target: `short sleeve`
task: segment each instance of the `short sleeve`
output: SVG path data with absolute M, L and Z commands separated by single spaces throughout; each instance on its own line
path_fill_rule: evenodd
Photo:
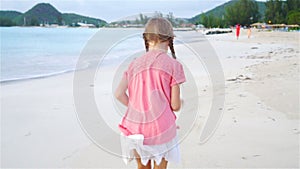
M 184 73 L 183 66 L 178 62 L 174 62 L 176 63 L 173 68 L 171 81 L 170 86 L 177 85 L 175 84 L 180 84 L 186 81 L 185 75 Z

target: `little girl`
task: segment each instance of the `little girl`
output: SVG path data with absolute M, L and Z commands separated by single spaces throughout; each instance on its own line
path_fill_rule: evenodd
M 123 156 L 126 163 L 131 159 L 136 158 L 139 169 L 144 168 L 150 169 L 152 159 L 154 162 L 154 168 L 164 169 L 169 161 L 178 163 L 180 159 L 179 148 L 177 141 L 176 125 L 175 122 L 176 117 L 173 111 L 177 111 L 181 108 L 180 93 L 180 89 L 179 84 L 185 82 L 185 77 L 182 65 L 176 59 L 173 43 L 174 35 L 172 26 L 170 22 L 163 18 L 152 18 L 147 22 L 143 35 L 146 51 L 144 55 L 134 60 L 129 66 L 115 92 L 115 97 L 128 108 L 119 127 L 121 131 L 121 143 Z M 173 59 L 167 53 L 169 46 Z M 128 96 L 126 92 L 128 89 Z

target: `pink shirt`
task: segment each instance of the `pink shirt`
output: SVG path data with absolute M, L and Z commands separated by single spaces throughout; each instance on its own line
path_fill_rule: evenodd
M 178 61 L 161 51 L 149 51 L 144 55 L 136 59 L 129 65 L 128 70 L 124 73 L 124 77 L 127 81 L 128 85 L 128 91 L 129 99 L 128 108 L 119 127 L 124 135 L 140 134 L 144 134 L 144 144 L 149 145 L 156 145 L 168 142 L 176 136 L 176 126 L 175 121 L 176 117 L 170 106 L 171 87 L 176 84 L 179 84 L 186 81 L 182 65 Z

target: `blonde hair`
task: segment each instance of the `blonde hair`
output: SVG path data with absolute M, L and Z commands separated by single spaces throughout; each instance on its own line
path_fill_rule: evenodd
M 174 48 L 173 44 L 173 40 L 175 36 L 173 32 L 173 28 L 172 25 L 167 19 L 159 17 L 160 18 L 153 18 L 148 21 L 145 27 L 145 32 L 144 30 L 143 37 L 144 41 L 146 50 L 147 52 L 149 49 L 149 42 L 159 43 L 168 41 L 169 43 L 169 47 L 173 58 L 176 59 L 175 51 Z

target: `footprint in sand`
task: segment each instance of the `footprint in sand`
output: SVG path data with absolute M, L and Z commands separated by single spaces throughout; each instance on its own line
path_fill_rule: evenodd
M 292 130 L 294 134 L 300 134 L 300 131 L 297 129 L 295 128 Z
M 28 132 L 28 133 L 23 136 L 30 136 L 31 134 L 31 132 Z
M 273 120 L 271 121 L 276 121 L 276 119 L 272 117 L 269 117 L 267 118 Z

